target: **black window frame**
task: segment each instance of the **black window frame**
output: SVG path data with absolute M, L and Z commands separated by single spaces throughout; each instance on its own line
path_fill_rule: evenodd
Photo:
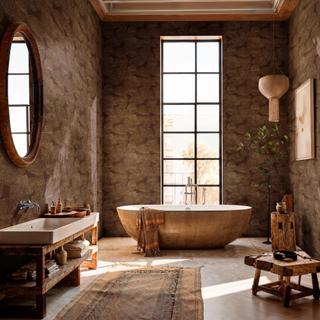
M 160 78 L 161 89 L 160 98 L 160 128 L 161 134 L 160 139 L 161 151 L 160 149 L 161 167 L 160 183 L 161 185 L 161 203 L 164 204 L 164 187 L 185 187 L 185 185 L 175 184 L 164 184 L 164 160 L 194 160 L 194 179 L 193 184 L 197 184 L 197 160 L 219 160 L 219 184 L 198 184 L 198 187 L 219 187 L 219 203 L 222 204 L 222 190 L 223 186 L 222 171 L 222 141 L 223 137 L 222 132 L 222 60 L 222 42 L 221 38 L 217 39 L 214 39 L 192 39 L 171 40 L 161 39 L 161 55 Z M 195 43 L 195 72 L 163 72 L 163 44 L 167 42 L 185 42 L 189 43 L 191 42 Z M 163 103 L 163 74 L 195 74 L 195 101 L 186 103 Z M 194 131 L 164 131 L 164 121 L 163 106 L 165 105 L 194 105 Z M 164 158 L 164 134 L 194 134 L 194 158 Z M 219 72 L 197 72 L 197 44 L 200 42 L 215 42 L 219 43 Z M 205 103 L 197 101 L 197 74 L 219 74 L 219 102 L 207 102 Z M 219 105 L 219 131 L 197 131 L 197 105 Z M 197 158 L 197 134 L 212 134 L 214 133 L 219 134 L 219 158 Z M 197 205 L 198 188 L 196 188 L 196 203 Z

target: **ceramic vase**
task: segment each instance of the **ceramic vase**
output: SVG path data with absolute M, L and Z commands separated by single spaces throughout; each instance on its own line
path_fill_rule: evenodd
M 284 202 L 278 202 L 276 208 L 277 212 L 281 213 L 285 213 L 286 209 L 286 203 Z
M 67 253 L 64 249 L 62 245 L 55 254 L 55 259 L 59 265 L 62 265 L 66 264 L 67 260 Z

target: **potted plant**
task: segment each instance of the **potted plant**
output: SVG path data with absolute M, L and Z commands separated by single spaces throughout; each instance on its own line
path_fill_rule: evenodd
M 270 184 L 271 176 L 274 172 L 274 170 L 280 159 L 285 159 L 289 157 L 282 154 L 284 145 L 289 141 L 289 135 L 281 135 L 279 130 L 279 126 L 276 122 L 270 130 L 265 126 L 259 128 L 259 130 L 255 133 L 251 133 L 247 132 L 245 135 L 248 141 L 248 145 L 241 142 L 238 143 L 238 151 L 247 147 L 256 153 L 260 154 L 264 159 L 263 164 L 257 168 L 266 179 L 266 184 L 255 184 L 254 187 L 259 188 L 267 189 L 267 193 L 266 198 L 268 201 L 268 239 L 263 243 L 267 244 L 271 244 L 270 239 L 269 241 L 270 225 L 271 189 L 276 187 L 278 184 Z

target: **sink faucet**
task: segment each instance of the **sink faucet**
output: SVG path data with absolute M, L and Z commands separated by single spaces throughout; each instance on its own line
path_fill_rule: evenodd
M 19 204 L 19 209 L 31 208 L 35 206 L 37 207 L 37 211 L 40 211 L 40 207 L 39 204 L 35 203 L 33 203 L 29 200 L 30 201 L 25 202 L 27 201 L 20 201 Z
M 189 204 L 187 203 L 188 195 L 191 195 L 191 205 L 192 203 L 192 196 L 195 195 L 195 201 L 197 204 L 196 193 L 196 189 L 199 186 L 196 184 L 192 184 L 192 178 L 188 177 L 187 180 L 187 185 L 185 187 L 185 193 L 184 191 L 185 199 L 185 205 Z M 189 193 L 188 191 L 188 187 L 191 187 L 191 191 Z M 194 191 L 192 191 L 192 187 L 196 188 L 195 189 Z

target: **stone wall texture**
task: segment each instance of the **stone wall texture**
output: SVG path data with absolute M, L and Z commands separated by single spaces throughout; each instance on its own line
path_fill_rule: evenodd
M 127 236 L 120 222 L 116 210 L 116 206 L 127 205 L 160 203 L 160 36 L 213 35 L 222 36 L 223 46 L 223 204 L 247 204 L 254 208 L 251 219 L 244 236 L 265 236 L 267 228 L 267 204 L 265 190 L 252 191 L 254 184 L 266 182 L 257 168 L 264 163 L 264 159 L 257 155 L 243 151 L 237 152 L 237 142 L 244 141 L 244 134 L 249 131 L 258 130 L 259 126 L 268 125 L 268 100 L 258 91 L 258 82 L 259 78 L 270 73 L 269 68 L 272 62 L 272 37 L 273 33 L 272 22 L 103 22 L 102 26 L 103 44 L 103 60 L 102 64 L 103 84 L 103 232 L 105 236 Z M 287 34 L 286 23 L 276 22 L 274 26 L 275 30 L 275 60 L 283 72 L 287 73 Z M 281 162 L 276 172 L 275 177 L 271 182 L 278 185 L 272 195 L 272 205 L 275 209 L 275 201 L 281 201 L 281 190 L 289 185 L 286 162 Z M 280 122 L 281 130 L 286 130 L 287 116 L 286 95 L 280 101 L 281 109 Z
M 41 59 L 44 84 L 44 123 L 39 155 L 33 164 L 25 168 L 18 168 L 9 160 L 1 138 L 0 143 L 0 228 L 6 227 L 41 217 L 48 209 L 48 204 L 61 198 L 63 204 L 80 205 L 86 200 L 92 205 L 94 210 L 101 212 L 101 165 L 102 161 L 101 138 L 102 127 L 101 104 L 102 83 L 101 64 L 102 41 L 100 21 L 89 0 L 28 0 L 0 0 L 0 38 L 8 24 L 17 21 L 22 21 L 28 24 L 37 42 Z M 30 200 L 40 204 L 41 211 L 37 212 L 36 208 L 18 210 L 19 201 Z M 0 260 L 1 274 L 6 272 L 6 268 L 10 266 L 10 261 L 7 257 L 4 262 Z
M 319 258 L 320 256 L 320 188 L 319 184 L 320 164 L 319 158 L 320 150 L 320 134 L 318 129 L 320 122 L 320 80 L 320 26 L 319 22 L 320 16 L 320 2 L 316 0 L 301 0 L 295 10 L 289 21 L 288 28 L 288 66 L 290 81 L 290 88 L 288 108 L 289 112 L 289 126 L 294 127 L 295 121 L 295 90 L 310 78 L 315 78 L 315 150 L 316 158 L 311 160 L 296 161 L 295 146 L 295 141 L 291 142 L 290 149 L 290 184 L 294 199 L 294 208 L 296 223 L 297 243 L 310 254 Z

